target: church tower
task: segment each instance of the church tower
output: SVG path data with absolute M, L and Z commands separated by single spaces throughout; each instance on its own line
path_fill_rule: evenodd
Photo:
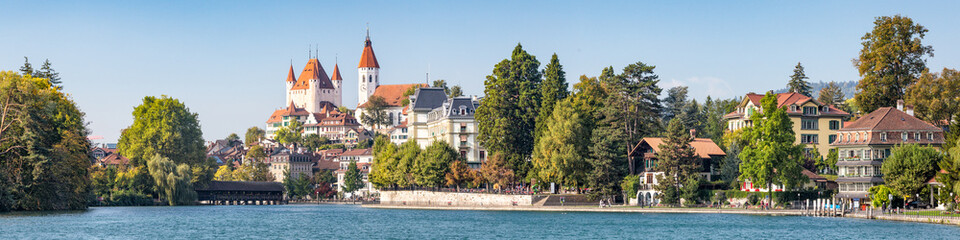
M 379 85 L 379 70 L 380 68 L 374 53 L 369 35 L 369 31 L 368 29 L 364 47 L 358 67 L 359 83 L 358 94 L 358 106 L 365 103 Z

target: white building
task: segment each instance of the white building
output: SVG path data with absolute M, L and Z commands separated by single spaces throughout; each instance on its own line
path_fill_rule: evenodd
M 380 67 L 372 48 L 372 43 L 368 34 L 358 67 L 358 105 L 355 114 L 355 118 L 360 120 L 365 112 L 368 99 L 373 96 L 383 97 L 387 105 L 386 112 L 390 123 L 380 128 L 385 129 L 398 125 L 405 120 L 403 117 L 403 112 L 405 107 L 402 103 L 408 96 L 403 94 L 412 88 L 423 87 L 428 87 L 428 84 L 406 84 L 380 85 Z M 364 125 L 371 129 L 375 126 Z
M 427 130 L 434 141 L 445 141 L 458 152 L 461 158 L 465 160 L 468 165 L 474 168 L 479 168 L 481 164 L 486 158 L 486 151 L 479 143 L 477 139 L 479 132 L 474 114 L 480 103 L 471 97 L 456 97 L 448 99 L 439 107 L 434 109 L 428 113 L 427 120 Z
M 287 176 L 285 172 L 289 171 L 289 176 L 296 178 L 301 176 L 312 177 L 313 175 L 312 170 L 314 162 L 310 156 L 281 147 L 276 150 L 264 161 L 269 164 L 269 172 L 273 175 L 276 182 L 282 182 Z
M 364 195 L 378 192 L 369 181 L 369 174 L 372 169 L 373 156 L 371 147 L 366 149 L 355 149 L 343 152 L 339 155 L 340 159 L 340 169 L 336 171 L 337 175 L 337 186 L 338 192 L 343 192 L 344 178 L 349 165 L 352 162 L 356 162 L 358 168 L 362 176 L 364 187 L 354 192 L 354 194 Z

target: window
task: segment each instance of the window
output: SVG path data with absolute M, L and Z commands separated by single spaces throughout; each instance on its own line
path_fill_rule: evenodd
M 818 129 L 817 124 L 817 120 L 815 119 L 802 119 L 801 122 L 801 129 L 804 130 L 816 130 Z
M 466 132 L 467 130 L 467 124 L 465 123 L 461 123 L 460 126 L 460 132 Z
M 836 142 L 837 138 L 837 135 L 833 134 L 832 134 L 828 136 L 829 142 L 831 144 L 835 142 Z
M 933 133 L 927 133 L 927 137 L 929 141 L 933 141 Z
M 467 152 L 465 151 L 460 151 L 460 156 L 462 159 L 466 159 L 467 157 Z
M 915 133 L 914 134 L 914 139 L 915 141 L 919 141 L 921 136 L 919 132 Z
M 836 130 L 840 129 L 840 122 L 837 120 L 831 120 L 829 123 L 829 129 L 832 130 Z
M 838 134 L 837 137 L 838 137 L 838 141 L 841 142 L 843 141 L 843 136 L 842 134 Z
M 803 115 L 817 115 L 817 107 L 803 107 Z
M 485 160 L 485 151 L 479 151 L 479 158 L 481 161 Z
M 860 134 L 858 133 L 854 133 L 854 142 L 859 142 L 860 140 Z
M 905 141 L 908 140 L 908 134 L 905 132 L 904 131 L 901 135 L 901 141 Z
M 886 142 L 887 140 L 887 134 L 885 133 L 880 133 L 880 141 L 882 142 Z
M 823 113 L 829 112 L 829 106 L 823 106 L 821 110 L 821 112 L 825 112 Z
M 468 136 L 466 135 L 460 135 L 460 146 L 466 146 L 467 144 L 467 140 Z
M 818 136 L 814 134 L 804 134 L 802 135 L 801 136 L 801 143 L 808 144 L 814 144 L 818 142 L 817 139 Z

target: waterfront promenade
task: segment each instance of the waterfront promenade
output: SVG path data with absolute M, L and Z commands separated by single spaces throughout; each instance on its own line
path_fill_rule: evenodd
M 607 212 L 630 213 L 713 213 L 736 214 L 761 215 L 784 216 L 802 216 L 804 211 L 791 209 L 783 210 L 776 209 L 772 210 L 736 209 L 726 208 L 721 209 L 711 208 L 672 208 L 650 207 L 644 208 L 628 206 L 617 206 L 601 208 L 594 206 L 522 206 L 488 207 L 458 206 L 422 206 L 400 205 L 370 204 L 364 204 L 363 207 L 367 208 L 390 209 L 408 209 L 431 210 L 461 210 L 494 211 L 530 211 L 553 212 Z

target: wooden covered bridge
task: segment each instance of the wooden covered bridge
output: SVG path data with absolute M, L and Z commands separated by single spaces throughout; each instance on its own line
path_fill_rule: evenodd
M 200 204 L 216 205 L 275 205 L 284 203 L 283 196 L 284 192 L 284 188 L 282 184 L 277 182 L 262 182 L 240 181 L 212 181 L 204 188 L 196 189 L 198 200 Z

